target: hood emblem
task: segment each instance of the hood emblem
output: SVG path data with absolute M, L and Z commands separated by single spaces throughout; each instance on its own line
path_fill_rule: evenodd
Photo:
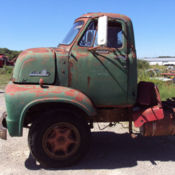
M 43 70 L 41 71 L 34 71 L 29 74 L 30 77 L 47 77 L 51 74 L 50 73 L 46 71 L 48 70 Z

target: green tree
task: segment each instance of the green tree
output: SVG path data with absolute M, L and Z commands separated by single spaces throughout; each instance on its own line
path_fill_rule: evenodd
M 139 69 L 143 69 L 141 70 L 145 69 L 149 69 L 150 67 L 149 63 L 148 62 L 144 60 L 138 59 L 137 62 L 137 68 Z
M 9 58 L 9 60 L 11 60 L 16 57 L 21 53 L 21 51 L 11 50 L 10 50 L 6 48 L 0 48 L 0 54 L 3 54 Z

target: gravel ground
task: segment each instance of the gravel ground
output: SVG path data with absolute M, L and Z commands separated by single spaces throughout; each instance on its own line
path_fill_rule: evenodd
M 27 136 L 28 130 L 24 129 L 24 136 L 17 138 L 12 138 L 8 135 L 8 141 L 0 140 L 0 156 L 1 160 L 0 167 L 0 175 L 24 175 L 22 174 L 29 175 L 37 174 L 48 175 L 52 174 L 73 175 L 79 174 L 88 175 L 109 175 L 149 175 L 147 174 L 155 175 L 164 175 L 166 174 L 171 175 L 175 175 L 175 141 L 174 137 L 141 138 L 133 139 L 132 140 L 125 130 L 119 125 L 116 127 L 108 128 L 103 131 L 99 131 L 98 129 L 93 129 L 93 137 L 91 146 L 90 150 L 87 155 L 78 165 L 64 169 L 52 170 L 54 169 L 44 169 L 36 162 L 32 158 L 29 152 L 27 144 Z M 5 111 L 4 95 L 0 89 L 0 116 L 4 110 Z

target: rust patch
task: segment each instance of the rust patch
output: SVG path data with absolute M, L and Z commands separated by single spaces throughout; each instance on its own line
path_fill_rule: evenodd
M 65 94 L 72 97 L 73 96 L 75 96 L 76 91 L 72 89 L 67 91 L 66 90 Z
M 68 72 L 69 71 L 68 77 L 68 81 L 69 87 L 71 85 L 72 81 L 72 75 L 71 70 L 73 66 L 73 64 L 70 60 L 69 62 Z
M 22 91 L 26 91 L 30 90 L 26 87 L 19 87 L 13 84 L 11 84 L 7 86 L 6 89 L 6 93 L 10 95 L 15 95 L 17 92 Z
M 22 59 L 28 54 L 28 50 L 26 50 L 21 53 L 20 54 L 18 57 L 20 60 L 24 60 Z
M 84 95 L 80 93 L 78 93 L 78 94 L 75 98 L 76 100 L 81 102 L 82 100 L 83 102 L 84 96 Z
M 31 58 L 29 59 L 23 62 L 25 63 L 23 64 L 32 63 L 30 62 L 35 61 L 35 58 Z
M 34 55 L 36 53 L 47 53 L 51 50 L 47 48 L 31 48 L 33 49 L 28 49 L 22 52 L 18 57 L 21 61 L 22 60 L 28 55 L 30 55 L 30 57 Z
M 36 53 L 44 53 L 49 52 L 49 49 L 47 48 L 30 48 L 32 49 L 27 49 L 27 51 L 30 51 Z
M 48 92 L 49 91 L 45 92 L 42 90 L 35 90 L 34 92 L 36 95 L 36 97 L 46 96 L 50 93 Z M 32 93 L 32 92 L 33 91 L 29 92 Z
M 69 97 L 72 102 L 74 102 L 78 103 L 82 105 L 81 102 L 85 103 L 89 105 L 91 105 L 91 101 L 82 93 L 76 90 L 67 88 L 66 87 L 58 86 L 60 87 L 50 86 L 47 89 L 43 88 L 42 88 L 38 85 L 21 85 L 13 84 L 14 83 L 7 85 L 6 90 L 6 94 L 13 96 L 14 95 L 20 95 L 20 93 L 23 93 L 37 97 L 37 98 L 42 97 L 43 100 L 47 99 L 51 98 L 49 97 L 48 97 L 49 95 L 60 94 L 62 93 L 63 97 L 60 98 L 64 98 L 65 96 Z M 55 97 L 51 97 L 56 99 L 61 97 L 59 97 L 53 96 Z
M 57 52 L 63 52 L 64 50 L 60 48 L 55 48 L 54 50 Z
M 83 57 L 87 57 L 88 56 L 88 52 L 86 53 L 87 52 L 83 53 L 84 52 L 81 53 L 77 52 L 76 55 L 77 60 L 78 59 Z
M 119 18 L 123 19 L 127 21 L 128 21 L 132 20 L 128 17 L 124 15 L 112 13 L 103 13 L 99 12 L 101 13 L 89 13 L 85 14 L 80 17 L 81 18 L 85 17 L 86 18 L 93 18 L 101 16 L 107 16 L 113 18 Z
M 98 109 L 97 115 L 94 117 L 94 121 L 97 122 L 115 122 L 124 121 L 128 121 L 130 116 L 128 113 L 128 112 L 127 108 L 115 108 L 113 109 Z
M 134 51 L 132 51 L 132 55 L 135 60 L 136 58 L 136 52 Z
M 88 75 L 88 89 L 90 86 L 90 81 L 91 79 Z
M 48 91 L 44 91 L 43 88 L 39 87 L 41 86 L 35 85 L 26 85 L 22 86 L 24 85 L 9 84 L 6 88 L 6 93 L 10 95 L 14 95 L 18 93 L 18 92 L 22 92 L 27 91 L 30 93 L 32 93 L 36 94 L 37 97 L 42 96 L 48 95 L 49 93 L 53 93 L 58 94 L 62 93 L 66 91 L 66 88 L 62 87 L 57 88 L 55 87 L 49 87 L 49 90 Z
M 145 136 L 162 136 L 171 135 L 175 135 L 175 118 L 173 116 L 175 115 L 170 111 L 165 111 L 164 109 L 164 113 L 165 117 L 163 120 L 160 120 L 152 122 L 145 123 L 142 128 L 143 128 L 143 132 L 142 135 Z

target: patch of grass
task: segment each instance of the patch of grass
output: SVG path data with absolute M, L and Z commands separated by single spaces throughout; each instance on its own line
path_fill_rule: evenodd
M 161 98 L 161 100 L 167 100 L 165 99 L 175 97 L 175 85 L 166 85 L 164 86 L 160 86 L 159 89 L 160 94 Z
M 12 75 L 13 69 L 13 67 L 9 66 L 5 66 L 2 68 L 0 68 L 0 89 L 4 89 L 7 84 L 10 80 Z
M 161 99 L 162 100 L 166 100 L 168 98 L 175 97 L 175 84 L 171 83 L 164 82 L 160 80 L 152 79 L 151 78 L 148 73 L 144 70 L 140 70 L 139 68 L 138 73 L 138 82 L 143 81 L 149 82 L 153 82 L 158 88 L 160 93 Z
M 0 68 L 0 75 L 5 74 L 12 74 L 13 70 L 13 67 L 11 66 L 5 66 L 2 68 Z
M 159 69 L 159 70 L 164 72 L 168 69 L 165 69 L 168 67 L 161 65 L 151 65 L 150 68 L 155 69 Z

